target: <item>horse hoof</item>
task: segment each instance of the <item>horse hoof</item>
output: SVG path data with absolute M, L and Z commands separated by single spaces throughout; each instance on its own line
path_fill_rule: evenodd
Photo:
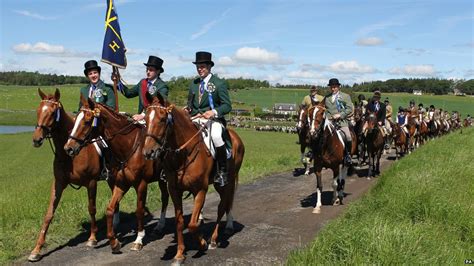
M 333 206 L 336 206 L 340 205 L 340 200 L 338 199 L 336 199 L 333 204 Z
M 38 253 L 31 253 L 29 257 L 28 256 L 28 261 L 33 262 L 39 261 L 41 258 L 40 254 Z
M 133 243 L 132 247 L 129 249 L 132 251 L 139 251 L 143 248 L 143 244 L 139 243 Z
M 311 173 L 309 171 L 305 171 L 305 175 L 309 175 Z
M 218 246 L 216 242 L 212 241 L 211 242 L 208 247 L 209 250 L 213 250 L 217 249 L 217 245 Z
M 321 212 L 321 208 L 319 207 L 315 207 L 312 212 L 314 214 L 320 214 Z
M 172 264 L 170 265 L 175 266 L 184 265 L 185 258 L 175 258 Z
M 88 240 L 86 244 L 87 247 L 91 247 L 92 248 L 97 246 L 97 240 Z
M 121 253 L 120 248 L 121 250 L 121 245 L 120 241 L 117 241 L 117 245 L 116 243 L 115 247 L 111 247 L 112 249 L 112 253 L 115 254 L 119 254 Z

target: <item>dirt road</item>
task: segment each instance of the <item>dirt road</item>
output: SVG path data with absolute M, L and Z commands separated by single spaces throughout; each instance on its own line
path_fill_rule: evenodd
M 217 250 L 209 250 L 203 253 L 198 252 L 195 245 L 190 245 L 192 241 L 188 234 L 184 235 L 187 246 L 186 259 L 185 263 L 199 265 L 234 264 L 283 264 L 290 251 L 304 246 L 309 243 L 326 223 L 341 214 L 350 202 L 356 200 L 374 184 L 377 179 L 367 180 L 365 177 L 366 167 L 346 179 L 345 206 L 330 206 L 332 197 L 332 172 L 323 170 L 323 205 L 321 214 L 311 214 L 316 201 L 315 192 L 316 183 L 314 174 L 307 176 L 287 172 L 267 177 L 249 184 L 239 186 L 233 211 L 235 233 L 230 236 L 221 237 Z M 171 206 L 168 212 L 167 224 L 164 236 L 150 235 L 158 218 L 150 218 L 146 227 L 147 236 L 145 237 L 143 250 L 139 252 L 129 250 L 136 236 L 133 230 L 135 226 L 135 215 L 124 215 L 119 230 L 123 254 L 112 255 L 103 227 L 99 236 L 100 241 L 97 248 L 92 249 L 85 246 L 87 235 L 81 234 L 63 246 L 49 252 L 35 265 L 67 264 L 81 265 L 104 264 L 124 265 L 139 264 L 167 265 L 171 263 L 176 250 L 174 216 L 174 211 Z M 201 228 L 208 239 L 215 220 L 219 198 L 215 192 L 207 196 L 204 212 L 206 218 Z M 381 165 L 382 171 L 393 162 L 384 156 Z M 190 214 L 190 206 L 189 201 L 185 208 L 185 213 Z M 155 217 L 159 217 L 159 213 L 154 213 Z M 27 264 L 25 257 L 23 263 Z

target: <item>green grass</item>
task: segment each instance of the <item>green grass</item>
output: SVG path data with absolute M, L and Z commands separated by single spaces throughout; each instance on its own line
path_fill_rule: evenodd
M 20 86 L 0 85 L 0 124 L 5 125 L 34 125 L 36 122 L 36 115 L 35 111 L 39 104 L 39 97 L 37 91 L 37 87 L 31 86 Z M 231 98 L 234 103 L 233 108 L 253 110 L 257 106 L 272 109 L 274 103 L 292 103 L 299 104 L 308 91 L 301 89 L 243 89 L 235 92 L 231 90 Z M 474 115 L 474 97 L 463 97 L 448 95 L 439 96 L 429 95 L 418 96 L 405 93 L 382 94 L 383 99 L 388 96 L 395 111 L 400 106 L 408 106 L 410 99 L 415 99 L 417 106 L 420 101 L 427 107 L 431 104 L 449 111 L 455 110 L 461 112 L 464 118 L 468 114 Z M 64 85 L 59 87 L 61 94 L 61 100 L 67 111 L 72 112 L 77 110 L 79 101 L 79 89 L 84 85 L 78 84 L 76 85 Z M 131 113 L 137 112 L 138 98 L 128 99 L 119 94 L 119 103 L 120 111 Z M 180 106 L 185 105 L 187 97 L 186 91 L 170 91 L 170 101 Z M 49 87 L 45 87 L 41 89 L 48 93 L 53 93 L 55 88 Z M 353 95 L 355 101 L 359 93 L 355 92 Z M 373 94 L 363 93 L 368 97 Z
M 287 264 L 295 265 L 376 264 L 386 265 L 403 264 L 407 265 L 428 264 L 437 264 L 444 265 L 463 264 L 465 259 L 472 259 L 474 252 L 474 182 L 473 178 L 474 166 L 472 162 L 472 149 L 474 145 L 474 127 L 462 132 L 456 132 L 431 142 L 417 150 L 412 154 L 391 166 L 389 170 L 383 173 L 375 187 L 359 201 L 350 206 L 343 216 L 329 223 L 307 248 L 292 253 L 289 257 Z
M 1 164 L 0 183 L 0 265 L 28 255 L 33 248 L 48 205 L 50 188 L 53 177 L 52 170 L 52 163 L 53 155 L 47 142 L 40 148 L 32 147 L 31 132 L 22 134 L 0 135 L 0 160 Z M 299 165 L 298 148 L 294 143 L 297 139 L 296 135 L 270 132 L 257 133 L 252 130 L 237 130 L 247 148 L 242 168 L 240 172 L 240 184 L 247 183 L 267 174 L 288 170 Z M 49 250 L 65 243 L 82 232 L 86 232 L 89 227 L 89 217 L 87 209 L 87 196 L 86 189 L 82 188 L 78 191 L 68 187 L 64 193 L 48 233 L 46 242 Z M 105 215 L 106 206 L 111 194 L 105 182 L 99 182 L 97 206 L 97 219 L 101 219 Z M 159 190 L 156 182 L 149 186 L 148 200 L 147 204 L 150 210 L 156 210 L 162 206 L 159 200 Z M 132 188 L 121 202 L 121 211 L 129 213 L 134 212 L 136 204 L 136 194 Z

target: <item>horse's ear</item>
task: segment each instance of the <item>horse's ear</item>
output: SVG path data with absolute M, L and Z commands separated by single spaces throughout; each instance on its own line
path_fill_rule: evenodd
M 38 89 L 38 93 L 42 100 L 45 100 L 47 97 L 42 91 L 39 87 Z
M 87 98 L 89 109 L 94 109 L 96 104 L 95 103 L 91 98 Z
M 162 95 L 158 92 L 157 95 L 157 97 L 159 101 L 162 106 L 165 106 L 165 102 L 166 104 L 165 100 Z
M 80 96 L 80 100 L 83 107 L 88 108 L 89 108 L 88 99 L 83 96 L 81 92 Z
M 147 91 L 145 93 L 145 97 L 149 103 L 153 103 L 154 99 L 154 96 L 152 95 Z
M 59 101 L 60 97 L 60 92 L 58 88 L 56 88 L 54 98 L 55 96 L 56 101 Z

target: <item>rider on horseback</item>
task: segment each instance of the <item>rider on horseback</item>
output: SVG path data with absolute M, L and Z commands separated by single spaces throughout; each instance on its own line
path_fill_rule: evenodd
M 396 118 L 396 122 L 402 129 L 405 133 L 407 137 L 407 147 L 410 137 L 409 132 L 407 128 L 408 123 L 407 110 L 406 110 L 401 106 L 399 106 L 398 113 Z
M 381 95 L 381 91 L 375 91 L 371 101 L 367 106 L 367 111 L 371 113 L 375 113 L 376 115 L 377 121 L 380 129 L 384 138 L 385 144 L 385 149 L 388 149 L 389 147 L 387 135 L 387 129 L 385 128 L 386 110 L 386 106 L 385 104 L 380 102 Z M 364 125 L 364 133 L 365 133 L 367 129 L 367 121 Z
M 217 176 L 214 181 L 224 187 L 227 183 L 228 172 L 227 167 L 227 152 L 225 143 L 222 136 L 225 129 L 226 122 L 224 116 L 232 110 L 231 102 L 228 91 L 228 86 L 226 82 L 211 73 L 211 69 L 214 65 L 211 53 L 201 51 L 196 53 L 196 59 L 194 63 L 196 67 L 199 77 L 192 82 L 189 88 L 188 102 L 186 110 L 190 113 L 193 121 L 207 127 L 211 135 L 212 141 L 214 145 L 216 153 L 215 157 L 218 165 Z
M 326 96 L 324 102 L 326 109 L 326 116 L 331 120 L 339 124 L 340 128 L 344 133 L 346 138 L 345 149 L 345 154 L 344 163 L 347 165 L 351 164 L 352 162 L 351 156 L 352 140 L 351 134 L 348 125 L 348 116 L 352 115 L 354 108 L 351 99 L 349 95 L 340 91 L 340 84 L 337 78 L 333 78 L 329 80 L 328 86 L 331 88 L 332 93 Z
M 317 87 L 313 85 L 313 86 L 310 87 L 310 94 L 305 96 L 302 102 L 302 106 L 303 104 L 308 109 L 322 101 L 324 97 L 323 96 L 318 94 L 317 91 Z
M 108 106 L 113 109 L 116 107 L 115 94 L 112 86 L 103 82 L 100 78 L 101 68 L 95 60 L 88 60 L 84 65 L 84 74 L 88 79 L 90 83 L 86 86 L 81 88 L 79 93 L 85 98 L 91 98 L 95 102 L 104 104 Z M 101 163 L 102 170 L 101 171 L 101 179 L 108 179 L 110 172 L 106 164 L 111 162 L 111 153 L 107 144 L 103 138 L 100 135 L 99 138 L 93 142 L 99 155 L 102 158 Z M 80 110 L 83 102 L 79 101 L 79 110 Z
M 416 127 L 417 131 L 419 131 L 420 123 L 418 116 L 418 110 L 415 105 L 415 101 L 412 99 L 410 102 L 408 110 L 410 116 L 408 117 L 412 117 L 416 123 Z

